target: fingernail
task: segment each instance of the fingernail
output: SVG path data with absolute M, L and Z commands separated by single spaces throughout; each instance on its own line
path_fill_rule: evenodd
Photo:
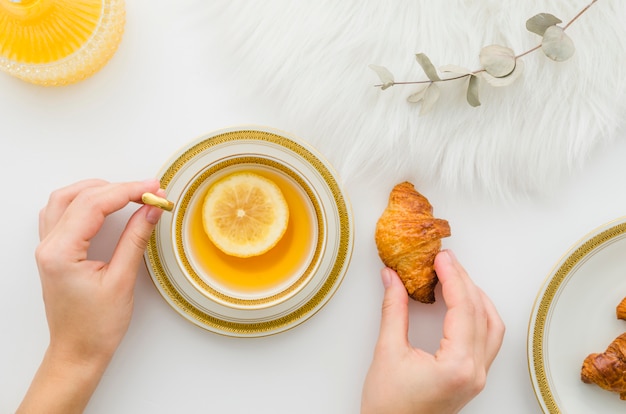
M 449 263 L 453 263 L 457 261 L 456 257 L 452 251 L 453 250 L 447 249 L 441 251 L 443 252 L 445 258 Z
M 160 180 L 156 178 L 151 178 L 144 180 L 143 183 L 149 185 L 159 184 L 160 186 Z
M 383 268 L 381 272 L 381 277 L 383 285 L 385 289 L 391 286 L 392 282 L 392 276 L 391 272 L 389 268 Z
M 146 215 L 145 217 L 147 222 L 151 224 L 156 224 L 159 220 L 163 212 L 163 210 L 159 208 L 151 206 L 147 206 L 147 210 Z

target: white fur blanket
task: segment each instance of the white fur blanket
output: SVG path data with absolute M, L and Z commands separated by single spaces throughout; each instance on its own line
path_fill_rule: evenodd
M 566 23 L 588 4 L 590 0 L 401 0 L 387 1 L 365 0 L 217 0 L 210 3 L 207 24 L 214 25 L 220 41 L 231 54 L 222 64 L 238 68 L 234 75 L 238 83 L 266 100 L 284 122 L 275 126 L 301 135 L 327 156 L 347 182 L 355 177 L 377 179 L 383 174 L 390 183 L 403 179 L 433 183 L 453 190 L 476 191 L 505 196 L 546 192 L 575 168 L 580 167 L 591 150 L 600 143 L 613 141 L 626 116 L 626 4 L 624 0 L 599 0 L 566 30 L 577 48 L 573 57 L 565 62 L 550 61 L 540 50 L 523 57 L 525 72 L 513 85 L 496 89 L 483 83 L 480 88 L 482 105 L 474 109 L 467 104 L 462 86 L 449 81 L 441 87 L 441 98 L 430 114 L 419 116 L 419 106 L 405 101 L 415 88 L 397 85 L 384 91 L 373 87 L 379 79 L 367 65 L 376 64 L 389 68 L 398 80 L 426 80 L 414 54 L 424 52 L 437 67 L 453 64 L 473 69 L 481 68 L 478 56 L 482 47 L 492 44 L 507 46 L 519 54 L 539 44 L 541 38 L 527 30 L 524 22 L 535 14 L 545 12 L 557 16 Z

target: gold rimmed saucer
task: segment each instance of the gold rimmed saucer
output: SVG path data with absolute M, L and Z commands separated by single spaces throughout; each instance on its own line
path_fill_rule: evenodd
M 615 317 L 615 308 L 626 295 L 626 278 L 623 273 L 626 268 L 626 216 L 597 228 L 573 245 L 554 267 L 538 294 L 530 319 L 528 334 L 528 356 L 529 372 L 537 399 L 544 413 L 555 414 L 559 413 L 580 414 L 593 412 L 620 413 L 624 411 L 624 401 L 620 400 L 618 395 L 581 381 L 581 368 L 584 360 L 590 353 L 603 352 L 611 341 L 626 330 L 626 324 Z
M 295 137 L 272 129 L 255 127 L 223 130 L 201 137 L 178 152 L 160 173 L 162 187 L 175 206 L 171 214 L 164 215 L 151 237 L 145 258 L 152 278 L 161 295 L 177 312 L 196 325 L 219 334 L 243 337 L 263 336 L 278 333 L 298 325 L 308 319 L 326 304 L 341 283 L 349 264 L 353 243 L 353 219 L 348 202 L 330 165 L 309 146 Z M 255 172 L 273 180 L 284 193 L 290 208 L 290 221 L 284 237 L 272 250 L 258 257 L 245 259 L 229 257 L 213 246 L 203 233 L 200 208 L 205 194 L 212 183 L 229 174 L 242 170 Z

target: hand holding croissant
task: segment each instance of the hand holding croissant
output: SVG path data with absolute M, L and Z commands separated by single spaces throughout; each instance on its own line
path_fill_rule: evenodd
M 445 250 L 436 255 L 435 264 L 441 283 L 442 298 L 447 309 L 442 328 L 443 336 L 438 350 L 433 354 L 411 345 L 408 338 L 409 320 L 409 308 L 407 292 L 396 273 L 386 267 L 381 274 L 385 291 L 383 301 L 379 337 L 375 348 L 373 360 L 368 372 L 363 389 L 361 414 L 456 413 L 484 388 L 486 383 L 488 371 L 500 348 L 505 330 L 504 324 L 492 302 L 487 296 L 472 280 L 451 251 Z
M 403 182 L 395 186 L 390 193 L 388 205 L 377 223 L 375 235 L 375 239 L 380 257 L 384 264 L 397 272 L 406 288 L 411 298 L 424 303 L 431 303 L 435 302 L 434 289 L 438 281 L 433 265 L 436 255 L 441 249 L 441 238 L 451 236 L 450 228 L 446 220 L 434 218 L 432 206 L 426 198 L 415 190 L 414 186 L 408 182 Z

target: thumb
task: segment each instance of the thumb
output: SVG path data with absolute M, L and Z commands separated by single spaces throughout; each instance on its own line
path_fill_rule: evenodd
M 109 265 L 109 271 L 115 275 L 124 275 L 130 271 L 134 277 L 135 276 L 148 242 L 158 220 L 162 214 L 162 210 L 156 207 L 144 205 L 133 214 L 129 220 L 120 238 Z
M 378 341 L 380 345 L 395 347 L 408 346 L 408 295 L 405 288 L 396 272 L 389 268 L 385 268 L 380 272 L 385 290 L 382 307 L 382 313 L 379 337 Z

